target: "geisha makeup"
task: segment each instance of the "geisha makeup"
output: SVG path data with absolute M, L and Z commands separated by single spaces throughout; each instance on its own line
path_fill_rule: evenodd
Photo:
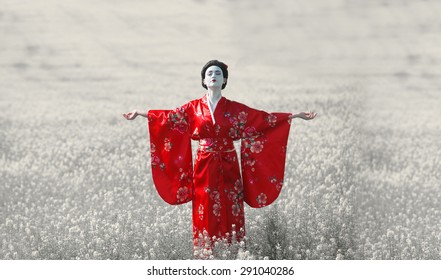
M 226 79 L 224 79 L 223 74 L 223 73 L 220 67 L 216 66 L 211 66 L 206 70 L 205 74 L 205 78 L 204 81 L 208 88 L 221 88 Z

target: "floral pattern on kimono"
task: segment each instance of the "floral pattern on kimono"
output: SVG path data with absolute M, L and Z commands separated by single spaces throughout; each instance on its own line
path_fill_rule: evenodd
M 194 100 L 174 110 L 150 110 L 148 114 L 151 150 L 151 163 L 153 180 L 159 195 L 167 202 L 174 205 L 193 201 L 193 231 L 195 243 L 200 242 L 200 236 L 208 234 L 209 238 L 225 238 L 230 242 L 233 235 L 239 241 L 244 237 L 244 202 L 253 207 L 263 207 L 272 203 L 278 196 L 282 188 L 285 167 L 286 149 L 290 127 L 290 113 L 267 113 L 221 97 L 214 111 L 214 123 L 208 105 L 206 95 L 202 98 Z M 199 144 L 194 164 L 192 160 L 191 140 L 197 140 Z M 232 141 L 240 141 L 241 165 Z

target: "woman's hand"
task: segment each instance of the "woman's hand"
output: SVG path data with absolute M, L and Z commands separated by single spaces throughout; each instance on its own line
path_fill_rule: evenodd
M 297 118 L 301 118 L 305 120 L 311 120 L 315 118 L 317 114 L 317 113 L 310 111 L 312 112 L 301 112 L 297 114 L 293 114 L 292 117 L 292 119 Z
M 127 119 L 128 120 L 133 120 L 140 114 L 136 111 L 138 110 L 133 110 L 133 111 L 123 114 L 123 117 Z

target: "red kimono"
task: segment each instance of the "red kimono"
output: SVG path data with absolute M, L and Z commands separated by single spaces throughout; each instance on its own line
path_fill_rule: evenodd
M 244 201 L 252 207 L 262 207 L 271 204 L 278 196 L 281 190 L 284 176 L 286 149 L 290 126 L 290 113 L 268 113 L 250 108 L 240 103 L 228 100 L 224 96 L 219 100 L 212 118 L 206 96 L 202 98 L 194 100 L 174 110 L 149 110 L 148 115 L 151 149 L 151 163 L 153 180 L 159 194 L 166 202 L 175 205 L 192 201 L 194 246 L 206 246 L 206 238 L 224 238 L 231 242 L 231 235 L 238 241 L 244 237 Z M 197 140 L 199 144 L 194 165 L 192 159 L 191 140 Z M 233 144 L 234 140 L 241 140 L 240 160 L 241 166 Z

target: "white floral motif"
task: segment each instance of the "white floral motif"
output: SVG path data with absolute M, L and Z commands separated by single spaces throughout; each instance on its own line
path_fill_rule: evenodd
M 187 200 L 189 195 L 189 192 L 187 187 L 180 187 L 177 191 L 177 195 L 176 195 L 179 202 L 183 202 Z
M 204 208 L 202 204 L 200 204 L 198 208 L 198 213 L 200 221 L 201 220 L 203 220 L 204 216 Z
M 234 185 L 234 188 L 229 190 L 228 195 L 228 199 L 237 204 L 239 201 L 243 200 L 244 195 L 243 192 L 243 188 L 242 184 L 240 180 L 237 180 Z M 238 207 L 240 207 L 239 205 Z
M 210 198 L 216 202 L 219 202 L 220 200 L 220 193 L 217 191 L 213 191 L 212 193 L 211 191 Z
M 251 144 L 250 151 L 253 153 L 258 153 L 262 152 L 263 148 L 263 143 L 260 141 L 256 141 L 252 143 Z
M 239 135 L 238 130 L 234 128 L 230 128 L 229 134 L 230 138 L 231 138 L 235 139 L 239 137 Z
M 248 114 L 244 111 L 238 113 L 238 115 L 233 115 L 228 112 L 224 113 L 224 115 L 228 120 L 232 127 L 230 128 L 229 135 L 231 138 L 235 139 L 239 138 L 242 133 L 246 123 Z
M 267 197 L 266 194 L 262 193 L 261 194 L 257 196 L 256 201 L 258 202 L 259 206 L 265 206 L 267 201 Z
M 176 130 L 180 133 L 182 134 L 188 130 L 189 126 L 187 120 L 187 114 L 184 109 L 185 108 L 178 108 L 169 114 L 168 122 L 169 122 L 171 129 Z
M 154 143 L 151 143 L 150 146 L 150 151 L 151 153 L 155 153 L 156 151 L 156 147 Z
M 154 168 L 159 165 L 160 167 L 163 164 L 158 156 L 154 155 L 152 155 L 151 160 L 151 164 L 153 168 Z
M 172 146 L 172 145 L 169 139 L 167 138 L 165 138 L 164 141 L 164 150 L 168 152 L 171 150 Z
M 267 121 L 270 127 L 274 127 L 275 126 L 277 121 L 277 117 L 273 114 L 269 114 L 267 118 Z
M 180 181 L 187 181 L 187 182 L 191 181 L 191 175 L 190 177 L 188 172 L 183 172 L 182 168 L 181 170 L 180 168 Z
M 243 191 L 243 187 L 242 183 L 240 179 L 236 180 L 236 181 L 234 185 L 234 189 L 238 192 L 242 192 Z
M 270 182 L 275 185 L 276 190 L 279 191 L 282 189 L 283 184 L 283 180 L 281 180 L 279 181 L 275 176 L 271 176 L 269 179 Z
M 240 207 L 238 205 L 234 204 L 233 206 L 232 204 L 232 214 L 237 217 L 240 213 Z
M 216 203 L 216 204 L 213 205 L 213 213 L 216 217 L 220 217 L 220 210 L 221 206 L 220 205 Z
M 238 114 L 238 119 L 240 122 L 241 123 L 246 123 L 247 121 L 247 115 L 249 115 L 245 112 L 243 111 Z

